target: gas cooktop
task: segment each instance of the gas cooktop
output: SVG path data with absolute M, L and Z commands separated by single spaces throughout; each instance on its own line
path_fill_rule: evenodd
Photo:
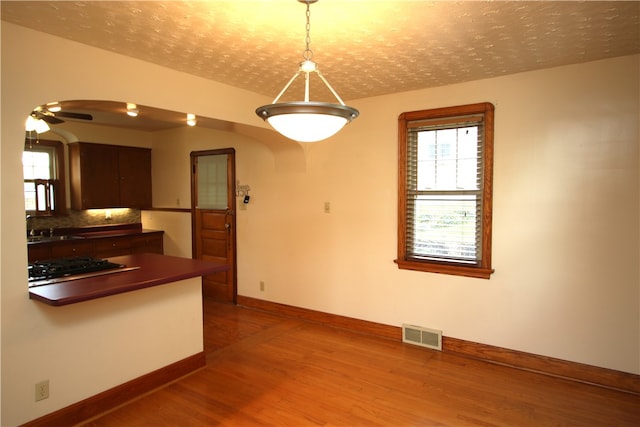
M 100 259 L 88 256 L 80 256 L 38 261 L 28 264 L 29 286 L 36 286 L 54 283 L 63 280 L 53 280 L 58 279 L 72 280 L 76 278 L 90 277 L 86 273 L 102 272 L 119 269 L 118 272 L 127 266 L 114 263 L 104 259 Z

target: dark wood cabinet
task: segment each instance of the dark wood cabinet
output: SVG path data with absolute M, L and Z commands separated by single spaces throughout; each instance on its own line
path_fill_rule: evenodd
M 119 188 L 120 202 L 123 206 L 137 208 L 148 208 L 152 207 L 152 200 L 151 159 L 151 149 L 128 147 L 119 147 L 118 152 L 119 184 Z
M 123 255 L 131 254 L 131 245 L 132 237 L 128 236 L 117 236 L 113 237 L 105 237 L 97 239 L 92 239 L 93 242 L 91 254 L 96 257 L 100 258 L 104 258 Z
M 74 240 L 70 241 L 65 241 L 55 244 L 51 244 L 51 259 L 66 257 L 69 257 L 85 255 L 90 255 L 92 248 L 91 242 L 84 240 Z M 29 252 L 29 258 L 31 258 L 30 254 Z
M 81 239 L 44 242 L 28 244 L 28 262 L 66 257 L 79 256 L 91 256 L 99 258 L 106 258 L 137 253 L 154 253 L 163 254 L 163 231 L 149 231 L 145 232 L 110 236 L 92 237 Z
M 38 244 L 29 244 L 28 247 L 28 261 L 33 262 L 41 260 L 53 259 L 52 252 L 52 245 Z
M 163 254 L 163 233 L 147 233 L 131 238 L 131 253 L 158 253 Z
M 79 142 L 69 144 L 70 181 L 71 193 L 71 208 L 78 210 L 97 208 L 115 208 L 119 207 L 138 208 L 148 208 L 152 206 L 151 187 L 151 149 Z

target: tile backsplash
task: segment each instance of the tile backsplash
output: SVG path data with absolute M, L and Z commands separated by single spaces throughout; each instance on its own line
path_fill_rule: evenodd
M 70 228 L 90 226 L 120 224 L 141 223 L 141 211 L 137 209 L 121 208 L 117 209 L 98 209 L 78 211 L 69 210 L 69 216 L 43 217 L 33 217 L 30 221 L 29 228 L 37 230 L 47 230 L 51 228 Z

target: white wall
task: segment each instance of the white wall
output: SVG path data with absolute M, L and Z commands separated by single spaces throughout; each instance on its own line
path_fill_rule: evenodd
M 639 165 L 640 69 L 638 55 L 350 102 L 362 115 L 333 139 L 309 146 L 273 144 L 222 132 L 191 140 L 179 134 L 176 139 L 187 146 L 165 146 L 154 140 L 154 202 L 160 207 L 175 207 L 176 193 L 183 204 L 188 175 L 170 168 L 171 158 L 183 165 L 190 150 L 236 146 L 237 178 L 252 187 L 249 209 L 238 212 L 238 294 L 397 326 L 404 322 L 442 329 L 447 336 L 640 374 Z M 12 389 L 35 383 L 20 358 L 24 346 L 15 347 L 16 342 L 28 340 L 36 333 L 24 326 L 33 309 L 26 296 L 26 271 L 8 266 L 26 265 L 26 251 L 15 251 L 24 244 L 22 207 L 12 202 L 21 199 L 20 157 L 23 119 L 33 106 L 57 99 L 124 99 L 141 104 L 260 126 L 252 110 L 270 99 L 3 23 L 2 30 L 1 258 L 3 374 L 14 368 L 26 374 L 3 378 L 4 419 L 28 419 L 31 414 L 17 414 Z M 396 255 L 397 117 L 400 112 L 483 101 L 493 102 L 496 107 L 493 277 L 485 280 L 398 270 L 393 261 Z M 32 84 L 40 73 L 39 63 L 55 63 L 50 81 L 37 88 Z M 49 57 L 42 59 L 24 55 L 32 45 L 40 45 Z M 331 214 L 323 213 L 324 201 L 331 202 Z M 259 290 L 260 280 L 267 284 L 264 293 Z M 158 174 L 157 161 L 167 166 Z
M 640 373 L 639 281 L 638 266 L 639 202 L 638 167 L 639 75 L 638 55 L 357 101 L 362 116 L 332 140 L 305 147 L 300 155 L 286 167 L 277 167 L 278 150 L 264 150 L 221 133 L 205 133 L 197 138 L 178 134 L 173 144 L 154 143 L 154 152 L 161 152 L 164 159 L 185 162 L 191 149 L 237 147 L 238 180 L 251 186 L 251 202 L 246 211 L 238 210 L 238 293 L 242 295 L 398 326 L 404 322 L 442 329 L 447 336 L 634 373 Z M 496 106 L 493 264 L 497 272 L 488 280 L 398 270 L 393 261 L 396 255 L 397 117 L 402 111 L 488 101 Z M 179 194 L 188 195 L 188 173 L 178 175 L 167 165 L 158 169 L 154 159 L 154 181 L 167 183 L 156 188 L 154 200 L 169 204 Z M 331 203 L 331 214 L 323 213 L 325 200 Z M 265 292 L 259 291 L 259 281 L 265 282 Z
M 29 313 L 28 318 L 22 319 L 21 329 L 24 336 L 7 338 L 13 347 L 12 352 L 5 352 L 5 363 L 13 367 L 3 371 L 3 381 L 6 386 L 3 397 L 3 426 L 12 426 L 67 406 L 203 351 L 201 279 L 197 277 L 170 284 L 66 306 L 54 307 L 36 301 L 27 301 L 19 307 Z M 50 398 L 38 402 L 34 401 L 35 383 L 48 379 L 50 386 Z M 18 313 L 4 308 L 12 316 L 17 317 Z

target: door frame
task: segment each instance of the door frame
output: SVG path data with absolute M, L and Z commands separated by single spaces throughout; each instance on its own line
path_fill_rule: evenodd
M 233 298 L 232 299 L 233 304 L 237 304 L 237 240 L 236 217 L 236 202 L 235 191 L 236 181 L 235 170 L 236 166 L 235 161 L 235 148 L 225 148 L 221 149 L 217 149 L 198 151 L 194 151 L 190 153 L 191 183 L 191 224 L 192 246 L 192 258 L 196 259 L 197 255 L 196 228 L 196 212 L 197 184 L 196 163 L 197 157 L 215 155 L 228 155 L 227 174 L 227 185 L 228 203 L 227 212 L 230 217 L 230 221 L 232 229 L 230 234 L 232 241 L 232 256 L 233 262 L 230 268 L 232 275 Z

